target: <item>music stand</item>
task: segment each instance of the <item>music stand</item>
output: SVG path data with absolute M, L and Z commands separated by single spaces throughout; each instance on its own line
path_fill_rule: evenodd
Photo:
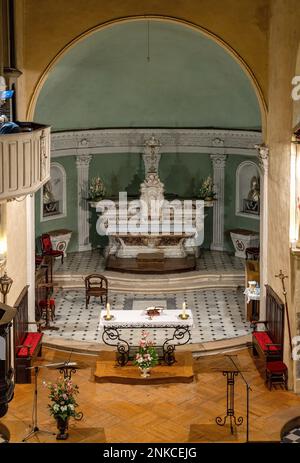
M 235 433 L 234 432 L 234 426 L 241 426 L 245 419 L 241 416 L 237 417 L 235 415 L 234 393 L 235 379 L 238 375 L 240 375 L 246 386 L 246 442 L 249 442 L 249 392 L 253 391 L 243 375 L 243 371 L 249 371 L 246 369 L 242 370 L 240 366 L 236 355 L 225 355 L 224 364 L 219 368 L 214 368 L 215 371 L 219 371 L 223 373 L 223 376 L 226 376 L 227 380 L 227 409 L 226 414 L 223 418 L 219 416 L 215 419 L 216 423 L 220 426 L 224 426 L 229 417 L 231 434 Z
M 56 435 L 56 433 L 47 430 L 43 430 L 38 427 L 37 410 L 37 392 L 38 394 L 37 378 L 39 370 L 39 368 L 44 367 L 42 366 L 35 366 L 31 367 L 27 367 L 26 369 L 34 369 L 35 376 L 35 380 L 34 382 L 35 386 L 34 393 L 33 410 L 32 417 L 31 431 L 22 439 L 22 442 L 24 442 L 36 434 L 40 432 L 41 432 L 52 435 Z
M 67 362 L 54 363 L 46 365 L 43 366 L 50 368 L 51 369 L 56 369 L 60 371 L 58 372 L 64 375 L 64 379 L 71 378 L 72 373 L 75 374 L 79 366 L 78 365 L 76 362 L 71 362 L 67 361 Z

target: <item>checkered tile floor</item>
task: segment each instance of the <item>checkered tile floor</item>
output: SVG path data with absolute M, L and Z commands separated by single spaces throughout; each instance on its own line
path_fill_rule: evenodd
M 281 442 L 286 443 L 300 443 L 300 428 L 294 428 L 285 436 L 283 438 Z
M 250 330 L 249 324 L 244 317 L 244 297 L 242 291 L 237 291 L 233 289 L 208 289 L 186 292 L 150 294 L 130 293 L 124 294 L 109 292 L 109 299 L 112 311 L 116 309 L 130 310 L 153 305 L 164 305 L 166 309 L 181 309 L 184 300 L 193 313 L 194 324 L 191 343 L 199 343 L 232 338 L 248 334 Z M 59 327 L 59 331 L 45 331 L 49 337 L 60 337 L 71 340 L 93 342 L 102 342 L 101 333 L 98 326 L 100 309 L 103 308 L 99 298 L 91 298 L 89 308 L 85 309 L 85 290 L 69 290 L 65 289 L 58 292 L 55 297 L 56 301 L 56 315 L 54 325 Z M 133 345 L 137 345 L 140 337 L 140 329 L 123 329 L 122 334 Z M 171 331 L 159 329 L 151 329 L 152 340 L 159 346 L 161 341 Z
M 55 274 L 69 274 L 78 275 L 103 272 L 105 269 L 105 260 L 98 249 L 93 251 L 69 253 L 64 260 L 64 264 L 61 264 L 61 260 L 57 259 L 55 263 L 54 270 Z M 215 271 L 219 273 L 236 272 L 244 272 L 244 260 L 223 252 L 204 250 L 203 253 L 197 262 L 197 270 L 201 273 L 213 272 Z

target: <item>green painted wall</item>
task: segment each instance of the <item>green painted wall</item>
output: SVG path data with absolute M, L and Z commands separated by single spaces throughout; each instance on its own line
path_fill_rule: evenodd
M 248 78 L 238 63 L 221 47 L 201 33 L 179 24 L 150 20 L 150 61 L 147 60 L 147 21 L 139 21 L 116 24 L 97 32 L 78 43 L 61 58 L 50 73 L 39 95 L 34 118 L 37 122 L 49 124 L 55 131 L 64 130 L 111 127 L 207 127 L 245 129 L 259 129 L 261 125 L 260 110 L 254 90 Z
M 172 195 L 176 194 L 180 197 L 195 197 L 202 179 L 212 174 L 212 167 L 209 155 L 192 153 L 178 154 L 162 154 L 160 162 L 160 177 L 165 186 L 166 195 Z M 106 186 L 107 196 L 118 196 L 119 191 L 127 191 L 129 197 L 139 195 L 139 187 L 144 178 L 144 164 L 141 155 L 132 153 L 128 154 L 108 154 L 94 155 L 90 164 L 89 175 L 90 179 L 99 175 L 103 180 Z M 36 195 L 36 236 L 40 237 L 41 233 L 61 228 L 71 229 L 74 233 L 68 251 L 76 251 L 78 247 L 77 222 L 77 174 L 75 157 L 69 157 L 55 158 L 55 162 L 61 163 L 65 168 L 67 175 L 67 217 L 40 223 L 40 191 Z M 235 214 L 236 170 L 239 164 L 244 161 L 254 159 L 243 156 L 229 155 L 226 163 L 225 178 L 225 231 L 234 228 L 246 228 L 259 232 L 259 221 L 237 216 Z M 95 210 L 91 208 L 91 216 L 90 220 L 91 226 L 90 240 L 94 248 L 107 245 L 107 238 L 99 236 L 96 232 L 96 224 L 97 216 Z M 206 209 L 204 248 L 209 248 L 212 238 L 212 224 L 213 208 Z M 234 250 L 229 235 L 225 237 L 226 250 Z
M 55 162 L 59 163 L 66 169 L 67 195 L 67 216 L 64 218 L 51 220 L 44 222 L 40 222 L 40 206 L 41 194 L 39 190 L 35 195 L 35 205 L 36 209 L 35 218 L 35 227 L 37 242 L 38 245 L 38 238 L 43 233 L 58 229 L 69 229 L 73 231 L 72 237 L 68 249 L 69 252 L 76 251 L 78 250 L 77 216 L 77 172 L 74 155 L 69 157 L 65 157 L 55 158 Z

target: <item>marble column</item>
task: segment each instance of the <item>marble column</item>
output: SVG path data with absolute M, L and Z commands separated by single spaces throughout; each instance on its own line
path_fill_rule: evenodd
M 255 147 L 258 151 L 259 164 L 263 175 L 260 181 L 261 186 L 260 205 L 260 286 L 261 290 L 260 297 L 260 320 L 265 320 L 266 308 L 266 290 L 265 285 L 267 284 L 268 266 L 268 257 L 267 253 L 268 249 L 268 213 L 267 209 L 268 199 L 268 177 L 269 155 L 269 148 L 263 144 L 261 145 L 255 145 Z
M 89 165 L 93 155 L 86 154 L 76 156 L 77 177 L 78 177 L 77 183 L 78 205 L 78 251 L 86 251 L 91 250 L 91 245 L 89 239 L 90 224 L 89 223 L 89 205 L 87 200 L 88 194 Z
M 213 181 L 216 194 L 216 201 L 214 201 L 213 210 L 213 240 L 211 244 L 211 250 L 224 251 L 224 195 L 225 171 L 225 167 L 227 155 L 223 154 L 211 154 L 211 158 L 213 166 Z

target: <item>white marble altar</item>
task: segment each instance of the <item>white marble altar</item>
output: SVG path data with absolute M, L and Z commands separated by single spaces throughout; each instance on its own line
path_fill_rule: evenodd
M 158 168 L 160 156 L 159 150 L 161 143 L 152 136 L 145 144 L 145 151 L 144 156 L 146 177 L 140 186 L 140 198 L 127 204 L 127 196 L 122 194 L 117 202 L 107 201 L 102 201 L 98 203 L 91 203 L 97 210 L 99 217 L 97 224 L 98 233 L 109 236 L 109 245 L 106 251 L 106 255 L 113 255 L 119 258 L 135 258 L 140 254 L 158 252 L 167 258 L 184 258 L 190 255 L 198 256 L 198 250 L 204 236 L 204 200 L 191 201 L 174 200 L 168 203 L 164 195 L 164 184 L 159 180 Z M 214 205 L 210 202 L 209 206 Z

